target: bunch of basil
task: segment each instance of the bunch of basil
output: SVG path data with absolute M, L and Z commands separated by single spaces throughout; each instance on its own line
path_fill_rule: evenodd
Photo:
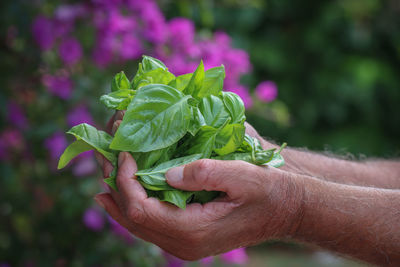
M 202 61 L 195 72 L 175 77 L 160 60 L 144 55 L 137 72 L 131 82 L 122 71 L 112 80 L 111 93 L 102 96 L 100 100 L 106 107 L 117 110 L 126 110 L 124 117 L 114 137 L 85 123 L 71 128 L 67 133 L 76 137 L 76 141 L 66 148 L 60 159 L 58 169 L 63 168 L 75 157 L 85 151 L 95 149 L 111 162 L 115 168 L 105 182 L 117 191 L 115 184 L 118 154 L 121 150 L 130 152 L 135 159 L 138 167 L 137 178 L 149 195 L 174 204 L 181 208 L 185 208 L 187 203 L 192 202 L 206 203 L 217 196 L 219 192 L 209 192 L 205 191 L 195 192 L 184 191 L 173 188 L 166 183 L 165 174 L 170 168 L 186 164 L 202 158 L 209 158 L 223 160 L 242 160 L 259 165 L 263 164 L 275 167 L 283 166 L 284 161 L 279 151 L 263 150 L 258 140 L 245 134 L 245 109 L 242 100 L 234 93 L 222 91 L 225 71 L 223 66 L 212 68 L 206 71 Z

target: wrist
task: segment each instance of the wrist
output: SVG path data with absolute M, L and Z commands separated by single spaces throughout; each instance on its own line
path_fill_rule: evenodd
M 267 180 L 269 184 L 267 187 L 267 191 L 268 201 L 265 205 L 274 207 L 274 213 L 268 214 L 274 218 L 267 218 L 265 229 L 266 229 L 266 240 L 275 239 L 294 239 L 302 222 L 304 213 L 304 180 L 302 176 L 297 174 L 288 172 L 273 168 L 268 168 Z M 277 226 L 275 229 L 271 229 L 272 224 Z M 271 219 L 273 222 L 271 225 Z

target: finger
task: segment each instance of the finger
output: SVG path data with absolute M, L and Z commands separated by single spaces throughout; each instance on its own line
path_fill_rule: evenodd
M 114 123 L 116 114 L 115 112 L 112 117 L 109 120 L 106 125 L 106 132 L 109 134 L 111 134 L 112 127 Z
M 156 229 L 149 229 L 140 225 L 138 225 L 130 221 L 123 214 L 109 193 L 102 193 L 96 195 L 94 199 L 100 206 L 104 208 L 109 215 L 122 226 L 130 232 L 136 236 L 146 241 L 154 243 L 164 249 L 168 249 L 168 247 L 170 251 L 175 251 L 179 248 L 176 245 L 177 241 L 173 238 L 164 234 Z
M 199 191 L 203 190 L 210 191 L 219 191 L 226 192 L 229 197 L 233 197 L 240 191 L 240 187 L 238 188 L 242 179 L 251 174 L 253 167 L 252 165 L 242 161 L 223 161 L 207 159 L 202 159 L 183 166 L 176 167 L 169 170 L 166 174 L 167 182 L 173 187 L 189 191 Z
M 144 200 L 147 199 L 147 195 L 144 189 L 136 179 L 135 174 L 137 170 L 137 166 L 135 161 L 131 155 L 127 152 L 120 152 L 118 159 L 118 170 L 116 182 L 119 193 L 121 195 L 122 205 L 125 209 L 124 212 L 129 219 L 137 223 L 143 223 L 146 219 L 146 215 L 142 205 Z
M 96 195 L 94 199 L 101 207 L 105 209 L 110 216 L 122 226 L 135 235 L 147 241 L 153 242 L 151 241 L 154 240 L 154 235 L 161 235 L 158 233 L 154 233 L 133 223 L 124 216 L 114 200 L 109 193 L 102 193 Z
M 112 131 L 111 132 L 113 136 L 119 127 L 122 121 L 120 120 L 116 120 L 118 121 L 115 121 L 112 127 Z
M 124 110 L 120 110 L 116 112 L 115 117 L 115 121 L 120 120 L 122 120 L 125 114 L 125 111 Z

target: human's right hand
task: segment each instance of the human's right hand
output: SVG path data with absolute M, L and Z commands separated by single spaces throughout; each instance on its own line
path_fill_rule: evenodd
M 116 182 L 120 192 L 113 191 L 97 195 L 95 200 L 117 221 L 135 235 L 147 241 L 154 243 L 175 256 L 188 260 L 194 260 L 204 257 L 221 253 L 240 247 L 259 243 L 272 238 L 283 238 L 293 235 L 300 222 L 302 202 L 302 182 L 289 173 L 273 168 L 266 168 L 254 165 L 241 161 L 224 161 L 205 159 L 172 169 L 166 173 L 167 181 L 171 186 L 184 190 L 195 191 L 205 190 L 224 192 L 223 196 L 203 205 L 197 203 L 189 204 L 185 210 L 180 209 L 173 205 L 148 196 L 134 175 L 137 170 L 135 161 L 128 152 L 120 152 L 118 170 Z

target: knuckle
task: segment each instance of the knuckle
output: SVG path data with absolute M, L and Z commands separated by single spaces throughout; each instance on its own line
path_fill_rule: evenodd
M 138 224 L 142 224 L 145 222 L 146 216 L 144 212 L 138 208 L 136 207 L 129 207 L 126 214 L 128 219 L 133 222 Z
M 192 176 L 195 181 L 199 184 L 208 184 L 213 173 L 215 168 L 215 163 L 217 163 L 213 160 L 207 159 L 202 159 L 197 161 L 195 165 L 192 169 Z

